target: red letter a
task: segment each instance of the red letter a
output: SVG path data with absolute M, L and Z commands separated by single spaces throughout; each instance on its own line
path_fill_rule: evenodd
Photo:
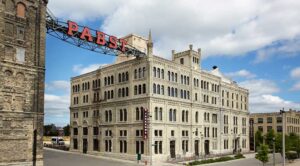
M 85 40 L 87 38 L 88 41 L 92 42 L 93 40 L 92 36 L 91 36 L 89 28 L 85 27 L 84 28 L 80 37 L 81 39 Z

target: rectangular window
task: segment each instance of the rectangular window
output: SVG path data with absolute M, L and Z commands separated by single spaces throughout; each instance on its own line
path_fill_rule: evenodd
M 267 123 L 272 123 L 272 117 L 267 117 Z
M 73 149 L 78 149 L 78 143 L 77 139 L 73 139 Z
M 95 151 L 99 151 L 99 140 L 98 139 L 94 139 L 93 142 L 93 150 Z
M 26 62 L 25 61 L 25 49 L 23 48 L 16 48 L 16 58 L 17 62 L 22 63 Z
M 88 135 L 88 128 L 87 127 L 83 127 L 83 135 Z
M 180 58 L 180 64 L 184 64 L 184 58 Z
M 98 135 L 99 132 L 98 127 L 93 127 L 93 135 Z
M 258 118 L 257 121 L 259 123 L 263 123 L 263 118 Z

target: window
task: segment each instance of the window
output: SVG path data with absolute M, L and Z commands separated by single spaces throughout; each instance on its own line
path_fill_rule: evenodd
M 263 126 L 258 126 L 258 130 L 262 132 L 263 132 Z
M 99 130 L 98 127 L 93 127 L 93 135 L 98 135 L 99 134 Z
M 110 140 L 105 140 L 105 151 L 107 152 L 111 152 L 112 150 L 112 141 Z
M 83 135 L 88 135 L 88 128 L 87 127 L 83 127 Z
M 267 123 L 272 123 L 272 117 L 267 117 Z
M 73 128 L 73 135 L 78 135 L 78 128 Z
M 277 123 L 282 123 L 282 117 L 277 117 L 276 120 L 277 118 Z
M 127 141 L 125 140 L 120 140 L 119 144 L 120 146 L 120 153 L 127 153 Z
M 184 64 L 184 58 L 180 58 L 180 64 Z
M 183 140 L 182 143 L 182 149 L 184 153 L 187 152 L 188 152 L 188 140 Z
M 162 154 L 162 141 L 155 141 L 154 146 L 154 153 L 157 154 Z
M 136 141 L 136 154 L 144 154 L 144 141 Z
M 20 17 L 25 18 L 25 12 L 26 8 L 24 4 L 22 3 L 18 3 L 17 6 L 17 16 Z
M 277 132 L 282 132 L 282 126 L 277 126 Z
M 195 114 L 195 122 L 198 123 L 199 119 L 199 115 L 198 110 Z
M 267 132 L 271 131 L 272 130 L 272 126 L 267 126 Z
M 259 123 L 263 123 L 263 118 L 258 118 L 257 121 Z

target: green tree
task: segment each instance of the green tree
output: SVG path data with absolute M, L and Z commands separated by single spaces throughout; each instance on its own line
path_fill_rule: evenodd
M 268 145 L 270 149 L 273 149 L 273 138 L 275 138 L 275 134 L 273 129 L 269 131 L 268 132 L 265 136 L 265 140 L 267 145 Z
M 255 147 L 256 145 L 255 149 L 257 149 L 257 147 L 258 147 L 262 144 L 264 139 L 261 131 L 260 130 L 257 130 L 256 134 L 255 132 Z
M 277 153 L 281 153 L 282 155 L 282 133 L 277 133 L 275 137 L 275 152 Z
M 63 127 L 65 137 L 66 136 L 70 136 L 70 125 L 68 124 L 67 126 Z
M 44 136 L 57 136 L 58 134 L 58 132 L 55 125 L 54 124 L 50 124 L 48 125 L 44 125 Z
M 269 149 L 268 145 L 262 144 L 261 144 L 259 148 L 258 152 L 255 157 L 256 159 L 260 160 L 263 164 L 264 166 L 269 160 L 268 153 L 268 149 Z

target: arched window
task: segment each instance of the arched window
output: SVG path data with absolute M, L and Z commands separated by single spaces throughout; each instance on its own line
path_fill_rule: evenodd
M 123 83 L 126 79 L 125 73 L 122 73 L 122 81 Z
M 172 86 L 171 91 L 171 96 L 174 97 L 174 88 Z
M 164 69 L 162 69 L 161 72 L 161 78 L 164 79 Z
M 121 88 L 119 88 L 118 91 L 118 97 L 121 97 L 122 96 L 121 92 Z
M 114 76 L 111 76 L 111 84 L 114 84 Z
M 24 4 L 22 3 L 18 3 L 17 6 L 17 16 L 20 17 L 25 18 L 26 10 L 26 8 Z
M 107 80 L 108 83 L 106 84 L 110 85 L 111 83 L 110 77 L 108 75 Z
M 129 96 L 129 89 L 130 88 L 126 87 L 126 96 Z
M 171 75 L 172 81 L 174 81 L 174 72 L 172 72 Z
M 156 67 L 153 67 L 153 76 L 156 77 Z
M 153 93 L 156 94 L 156 84 L 153 84 Z
M 119 73 L 118 76 L 118 81 L 121 82 L 122 82 L 121 75 L 121 73 Z
M 176 121 L 176 109 L 174 109 L 173 112 L 173 121 Z
M 199 116 L 198 110 L 195 115 L 195 122 L 198 123 L 199 119 L 198 115 Z
M 169 111 L 169 121 L 172 121 L 173 120 L 172 116 L 173 112 L 171 108 Z
M 160 85 L 158 83 L 157 88 L 157 94 L 160 94 Z
M 144 67 L 143 66 L 142 77 L 145 77 L 146 68 Z
M 129 74 L 130 73 L 126 72 L 125 77 L 125 81 L 128 81 L 129 79 Z
M 124 121 L 127 121 L 127 110 L 126 109 L 122 110 L 125 112 L 123 112 L 124 116 Z
M 139 68 L 139 78 L 143 77 L 142 76 L 142 70 L 143 69 Z
M 123 110 L 121 108 L 119 111 L 119 119 L 120 117 L 119 121 L 123 121 Z
M 157 77 L 160 78 L 160 68 L 157 68 Z
M 158 120 L 158 107 L 155 107 L 155 120 Z
M 186 111 L 182 110 L 182 122 L 185 122 L 185 112 Z
M 105 76 L 104 80 L 104 84 L 107 85 L 107 78 Z
M 186 111 L 186 116 L 185 119 L 186 117 L 186 122 L 188 122 L 188 111 Z
M 134 72 L 134 79 L 137 79 L 137 69 L 135 69 Z
M 125 97 L 125 88 L 122 88 L 122 97 Z
M 162 85 L 161 88 L 161 94 L 164 95 L 164 85 Z
M 159 120 L 163 121 L 162 120 L 162 115 L 163 117 L 162 108 L 162 107 L 160 107 L 159 116 Z
M 139 120 L 140 115 L 139 114 L 139 108 L 137 106 L 136 111 L 136 120 Z
M 139 108 L 141 109 L 141 120 L 144 120 L 144 108 L 143 107 Z

